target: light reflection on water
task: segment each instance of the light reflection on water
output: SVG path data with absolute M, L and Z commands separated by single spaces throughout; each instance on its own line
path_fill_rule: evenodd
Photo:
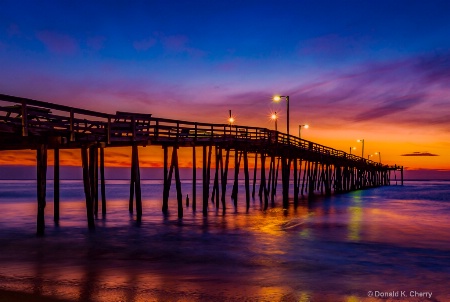
M 446 183 L 412 183 L 403 187 L 396 186 L 360 191 L 328 197 L 319 197 L 312 203 L 303 200 L 298 208 L 281 209 L 279 199 L 266 213 L 262 212 L 259 200 L 252 201 L 250 213 L 245 213 L 244 188 L 240 188 L 239 205 L 236 212 L 230 199 L 227 204 L 227 213 L 217 212 L 211 204 L 208 217 L 202 217 L 200 197 L 197 202 L 198 213 L 192 213 L 191 208 L 185 208 L 184 219 L 177 219 L 175 193 L 171 191 L 170 216 L 164 217 L 161 213 L 161 181 L 143 181 L 143 220 L 140 227 L 128 212 L 128 182 L 110 181 L 107 186 L 108 208 L 107 216 L 96 220 L 97 229 L 95 233 L 88 233 L 81 181 L 66 181 L 61 184 L 61 220 L 58 227 L 53 224 L 51 183 L 49 182 L 46 213 L 46 235 L 43 239 L 34 237 L 36 214 L 34 183 L 0 181 L 0 244 L 2 251 L 0 258 L 0 289 L 57 297 L 74 301 L 372 301 L 384 300 L 367 297 L 367 291 L 432 291 L 435 301 L 450 301 L 448 285 L 450 278 L 449 199 L 450 185 Z M 190 183 L 183 184 L 183 192 L 190 192 Z M 410 297 L 406 301 L 416 301 Z

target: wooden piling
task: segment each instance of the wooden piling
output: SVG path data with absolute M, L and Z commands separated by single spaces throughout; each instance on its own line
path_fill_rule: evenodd
M 203 170 L 203 216 L 207 216 L 208 209 L 208 205 L 209 185 L 209 179 L 207 179 L 208 175 L 207 170 L 207 150 L 206 146 L 207 145 L 203 146 L 203 164 L 202 162 Z
M 193 167 L 192 186 L 192 208 L 195 213 L 196 209 L 196 187 L 197 183 L 196 182 L 197 178 L 196 173 L 197 173 L 196 168 L 197 170 L 196 163 L 196 148 L 197 147 L 193 146 L 193 152 L 192 150 L 193 156 Z
M 250 200 L 249 175 L 248 159 L 248 155 L 247 150 L 244 150 L 244 174 L 245 182 L 246 200 L 246 210 L 248 213 L 250 205 Z
M 258 153 L 255 153 L 254 171 L 253 178 L 252 196 L 253 200 L 255 197 L 256 180 L 257 172 L 258 157 Z
M 266 211 L 268 207 L 268 194 L 266 186 L 265 169 L 265 155 L 263 152 L 261 155 L 261 187 L 263 192 L 264 198 L 264 211 Z
M 58 148 L 54 148 L 54 175 L 53 179 L 54 183 L 54 221 L 57 225 L 58 224 L 60 215 L 60 153 Z
M 217 145 L 215 148 L 215 173 L 213 185 L 213 188 L 211 196 L 211 202 L 214 204 L 216 201 L 216 208 L 220 207 L 219 206 L 219 166 L 220 162 L 219 155 L 219 148 Z
M 106 197 L 105 178 L 105 163 L 104 165 L 105 159 L 104 152 L 104 148 L 105 147 L 101 146 L 100 151 L 100 174 L 101 188 L 102 208 L 102 215 L 105 216 L 106 214 Z
M 237 209 L 238 191 L 238 190 L 239 171 L 241 158 L 242 155 L 240 151 L 236 150 L 235 151 L 235 162 L 234 181 L 231 198 L 232 198 L 234 203 L 235 209 Z
M 172 177 L 174 169 L 175 164 L 177 160 L 176 156 L 177 154 L 175 151 L 175 147 L 174 147 L 172 152 L 172 156 L 170 168 L 167 177 L 165 181 L 163 196 L 163 212 L 165 215 L 168 214 L 168 202 L 171 184 Z
M 213 147 L 211 144 L 208 149 L 208 153 L 207 170 L 207 192 L 209 196 L 210 181 L 211 171 L 211 167 L 212 151 Z
M 86 209 L 88 225 L 89 230 L 93 231 L 95 228 L 94 216 L 93 207 L 91 187 L 90 181 L 89 164 L 88 151 L 88 147 L 84 146 L 81 149 L 82 164 L 83 170 L 83 179 L 84 187 L 86 202 Z
M 37 236 L 44 236 L 45 224 L 45 218 L 46 196 L 46 185 L 47 163 L 47 144 L 39 144 L 37 147 L 37 201 L 38 205 L 37 210 Z
M 98 217 L 98 147 L 96 146 L 92 146 L 94 147 L 91 147 L 93 155 L 92 154 L 93 161 L 92 168 L 93 186 L 92 188 L 93 192 L 94 212 L 95 217 Z
M 95 166 L 95 147 L 91 146 L 89 149 L 89 174 L 90 184 L 91 196 L 93 205 L 94 217 L 95 215 L 95 170 L 94 172 Z
M 134 168 L 134 174 L 135 172 L 134 179 L 135 192 L 136 208 L 137 220 L 140 221 L 142 216 L 142 206 L 141 191 L 140 174 L 139 159 L 138 150 L 138 146 L 134 144 L 132 147 L 132 152 L 134 155 L 134 160 L 133 164 Z
M 134 158 L 136 155 L 134 151 L 134 149 L 132 149 L 131 167 L 130 184 L 129 206 L 129 213 L 132 214 L 133 212 L 134 191 L 135 189 L 135 178 L 136 174 L 134 170 L 135 168 L 134 162 L 135 164 L 135 158 Z
M 175 173 L 176 189 L 177 193 L 178 211 L 178 217 L 181 218 L 183 217 L 183 208 L 182 197 L 183 197 L 181 189 L 181 183 L 179 171 L 178 157 L 177 152 L 178 147 L 174 147 L 173 150 L 174 155 L 173 156 L 175 160 L 175 164 L 174 162 L 175 168 Z
M 275 188 L 275 162 L 273 154 L 270 158 L 269 167 L 269 175 L 267 185 L 267 189 L 271 197 L 271 201 L 272 203 L 274 202 Z
M 229 161 L 229 157 L 230 149 L 228 148 L 226 149 L 225 164 L 222 176 L 221 174 L 222 190 L 222 194 L 221 199 L 223 211 L 225 214 L 226 206 L 226 200 L 225 200 L 227 185 L 227 180 Z
M 297 158 L 294 158 L 293 163 L 294 168 L 293 169 L 293 174 L 294 180 L 293 178 L 294 190 L 294 205 L 297 206 L 298 204 L 298 192 L 299 194 L 298 186 L 298 182 L 297 177 L 298 177 L 297 173 L 298 168 L 297 163 L 298 165 Z
M 164 176 L 163 185 L 163 198 L 162 211 L 165 215 L 166 214 L 168 213 L 168 197 L 170 185 L 170 183 L 168 180 L 168 148 L 165 144 L 163 147 L 163 178 Z M 195 200 L 193 206 L 195 209 Z M 195 153 L 195 146 L 194 148 L 194 155 Z
M 280 157 L 277 158 L 277 163 L 275 173 L 274 191 L 274 195 L 276 195 L 277 191 L 278 180 L 279 170 Z
M 403 187 L 404 183 L 404 174 L 403 176 L 404 169 L 402 165 L 401 170 L 401 184 Z
M 302 181 L 301 195 L 303 196 L 303 192 L 305 191 L 306 193 L 305 184 L 306 182 L 309 177 L 309 173 L 310 161 L 308 160 L 309 161 L 305 161 L 305 165 L 304 170 Z
M 219 177 L 220 175 L 220 186 L 222 186 L 223 170 L 223 159 L 222 148 L 219 148 L 218 154 L 217 155 L 216 160 L 218 163 L 217 170 L 219 175 L 217 176 Z M 218 177 L 217 179 L 216 204 L 216 209 L 218 210 L 220 206 L 219 195 L 219 179 Z
M 289 184 L 290 168 L 289 159 L 285 157 L 282 157 L 281 162 L 282 160 L 282 177 L 283 197 L 283 208 L 287 210 L 289 203 Z

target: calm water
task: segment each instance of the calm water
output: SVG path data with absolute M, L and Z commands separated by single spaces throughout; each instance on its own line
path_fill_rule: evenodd
M 198 186 L 198 213 L 193 213 L 191 208 L 185 208 L 185 216 L 182 220 L 177 219 L 175 193 L 171 191 L 171 212 L 167 218 L 161 214 L 162 184 L 158 181 L 143 181 L 143 221 L 139 227 L 128 211 L 128 183 L 124 181 L 108 181 L 107 186 L 108 212 L 106 218 L 96 220 L 97 228 L 95 233 L 88 233 L 86 219 L 82 183 L 78 181 L 63 181 L 61 189 L 61 218 L 59 226 L 54 226 L 51 181 L 48 189 L 46 215 L 46 236 L 40 239 L 35 236 L 36 210 L 35 181 L 0 181 L 0 301 L 7 301 L 7 290 L 72 301 L 360 301 L 450 301 L 450 182 L 406 182 L 404 186 L 392 186 L 327 197 L 319 197 L 309 205 L 304 199 L 299 207 L 284 211 L 280 208 L 281 190 L 275 203 L 267 212 L 262 212 L 259 199 L 252 201 L 250 213 L 245 213 L 244 189 L 240 187 L 239 204 L 236 212 L 231 200 L 227 200 L 227 213 L 216 212 L 211 203 L 207 219 L 203 217 L 201 211 L 201 188 Z M 190 195 L 191 184 L 187 181 L 183 186 L 183 192 Z M 424 293 L 432 293 L 431 298 Z

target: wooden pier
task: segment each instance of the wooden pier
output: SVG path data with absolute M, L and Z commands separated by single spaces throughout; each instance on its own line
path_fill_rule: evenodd
M 383 165 L 354 155 L 279 132 L 264 128 L 233 125 L 192 122 L 154 117 L 150 114 L 119 112 L 110 114 L 0 94 L 0 102 L 7 105 L 0 107 L 0 150 L 16 150 L 31 149 L 37 151 L 37 235 L 43 235 L 45 227 L 44 214 L 46 199 L 47 149 L 54 149 L 54 219 L 57 224 L 59 217 L 59 150 L 64 149 L 79 149 L 81 153 L 87 219 L 89 229 L 94 230 L 99 207 L 99 171 L 100 175 L 101 211 L 104 216 L 107 209 L 105 191 L 104 160 L 104 148 L 130 146 L 131 150 L 131 171 L 129 213 L 136 211 L 136 219 L 140 221 L 143 214 L 138 150 L 140 146 L 154 145 L 161 146 L 164 152 L 163 160 L 164 182 L 162 212 L 168 213 L 169 193 L 173 178 L 175 182 L 179 217 L 183 217 L 183 197 L 179 169 L 178 148 L 192 148 L 193 182 L 191 204 L 193 211 L 197 209 L 196 179 L 197 160 L 196 149 L 202 149 L 202 213 L 206 216 L 209 209 L 209 201 L 213 202 L 216 209 L 226 210 L 226 192 L 229 175 L 233 175 L 231 198 L 237 208 L 239 172 L 244 169 L 245 203 L 247 211 L 259 183 L 259 196 L 264 209 L 268 209 L 269 201 L 274 199 L 280 174 L 283 208 L 289 207 L 289 186 L 293 184 L 293 201 L 296 206 L 301 195 L 312 199 L 317 194 L 328 195 L 391 184 L 391 171 L 400 171 L 403 184 L 403 167 Z M 253 179 L 250 178 L 249 156 L 254 155 Z M 229 171 L 230 160 L 234 156 L 234 171 Z M 213 154 L 215 159 L 215 166 L 211 167 Z

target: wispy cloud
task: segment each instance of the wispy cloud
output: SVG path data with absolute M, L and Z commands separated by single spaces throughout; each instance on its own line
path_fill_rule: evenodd
M 438 83 L 450 88 L 450 52 L 446 52 L 444 53 L 434 54 L 426 56 L 420 57 L 417 62 L 416 67 L 417 71 L 423 73 L 424 77 L 427 82 L 431 84 L 436 84 Z
M 47 49 L 53 53 L 58 54 L 73 54 L 77 52 L 79 48 L 79 46 L 76 40 L 70 36 L 65 34 L 60 33 L 51 31 L 40 31 L 36 33 L 36 37 L 45 45 Z
M 101 50 L 104 46 L 104 42 L 106 41 L 106 38 L 102 36 L 96 36 L 94 37 L 89 37 L 86 41 L 86 45 L 90 48 L 96 51 L 97 51 Z
M 440 155 L 430 153 L 428 152 L 414 152 L 412 153 L 403 154 L 400 156 L 438 156 Z
M 335 34 L 330 34 L 321 36 L 309 40 L 301 42 L 298 48 L 300 56 L 319 57 L 323 60 L 325 58 L 329 60 L 346 57 L 346 58 L 350 57 L 349 54 L 356 54 L 364 50 L 364 47 L 367 39 L 363 39 L 355 36 L 343 36 Z
M 170 36 L 163 36 L 162 38 L 162 42 L 166 50 L 174 52 L 182 53 L 186 53 L 193 57 L 203 57 L 205 54 L 205 52 L 199 49 L 189 46 L 189 40 L 187 36 L 183 35 L 172 35 Z
M 421 103 L 425 102 L 424 96 L 409 96 L 407 97 L 399 98 L 392 100 L 388 100 L 379 106 L 369 109 L 358 114 L 354 117 L 354 121 L 367 121 L 381 118 L 388 115 L 397 114 L 401 112 L 405 111 Z
M 149 39 L 144 39 L 136 41 L 133 42 L 133 47 L 138 51 L 145 51 L 153 47 L 157 42 L 157 40 L 153 38 L 147 38 Z

